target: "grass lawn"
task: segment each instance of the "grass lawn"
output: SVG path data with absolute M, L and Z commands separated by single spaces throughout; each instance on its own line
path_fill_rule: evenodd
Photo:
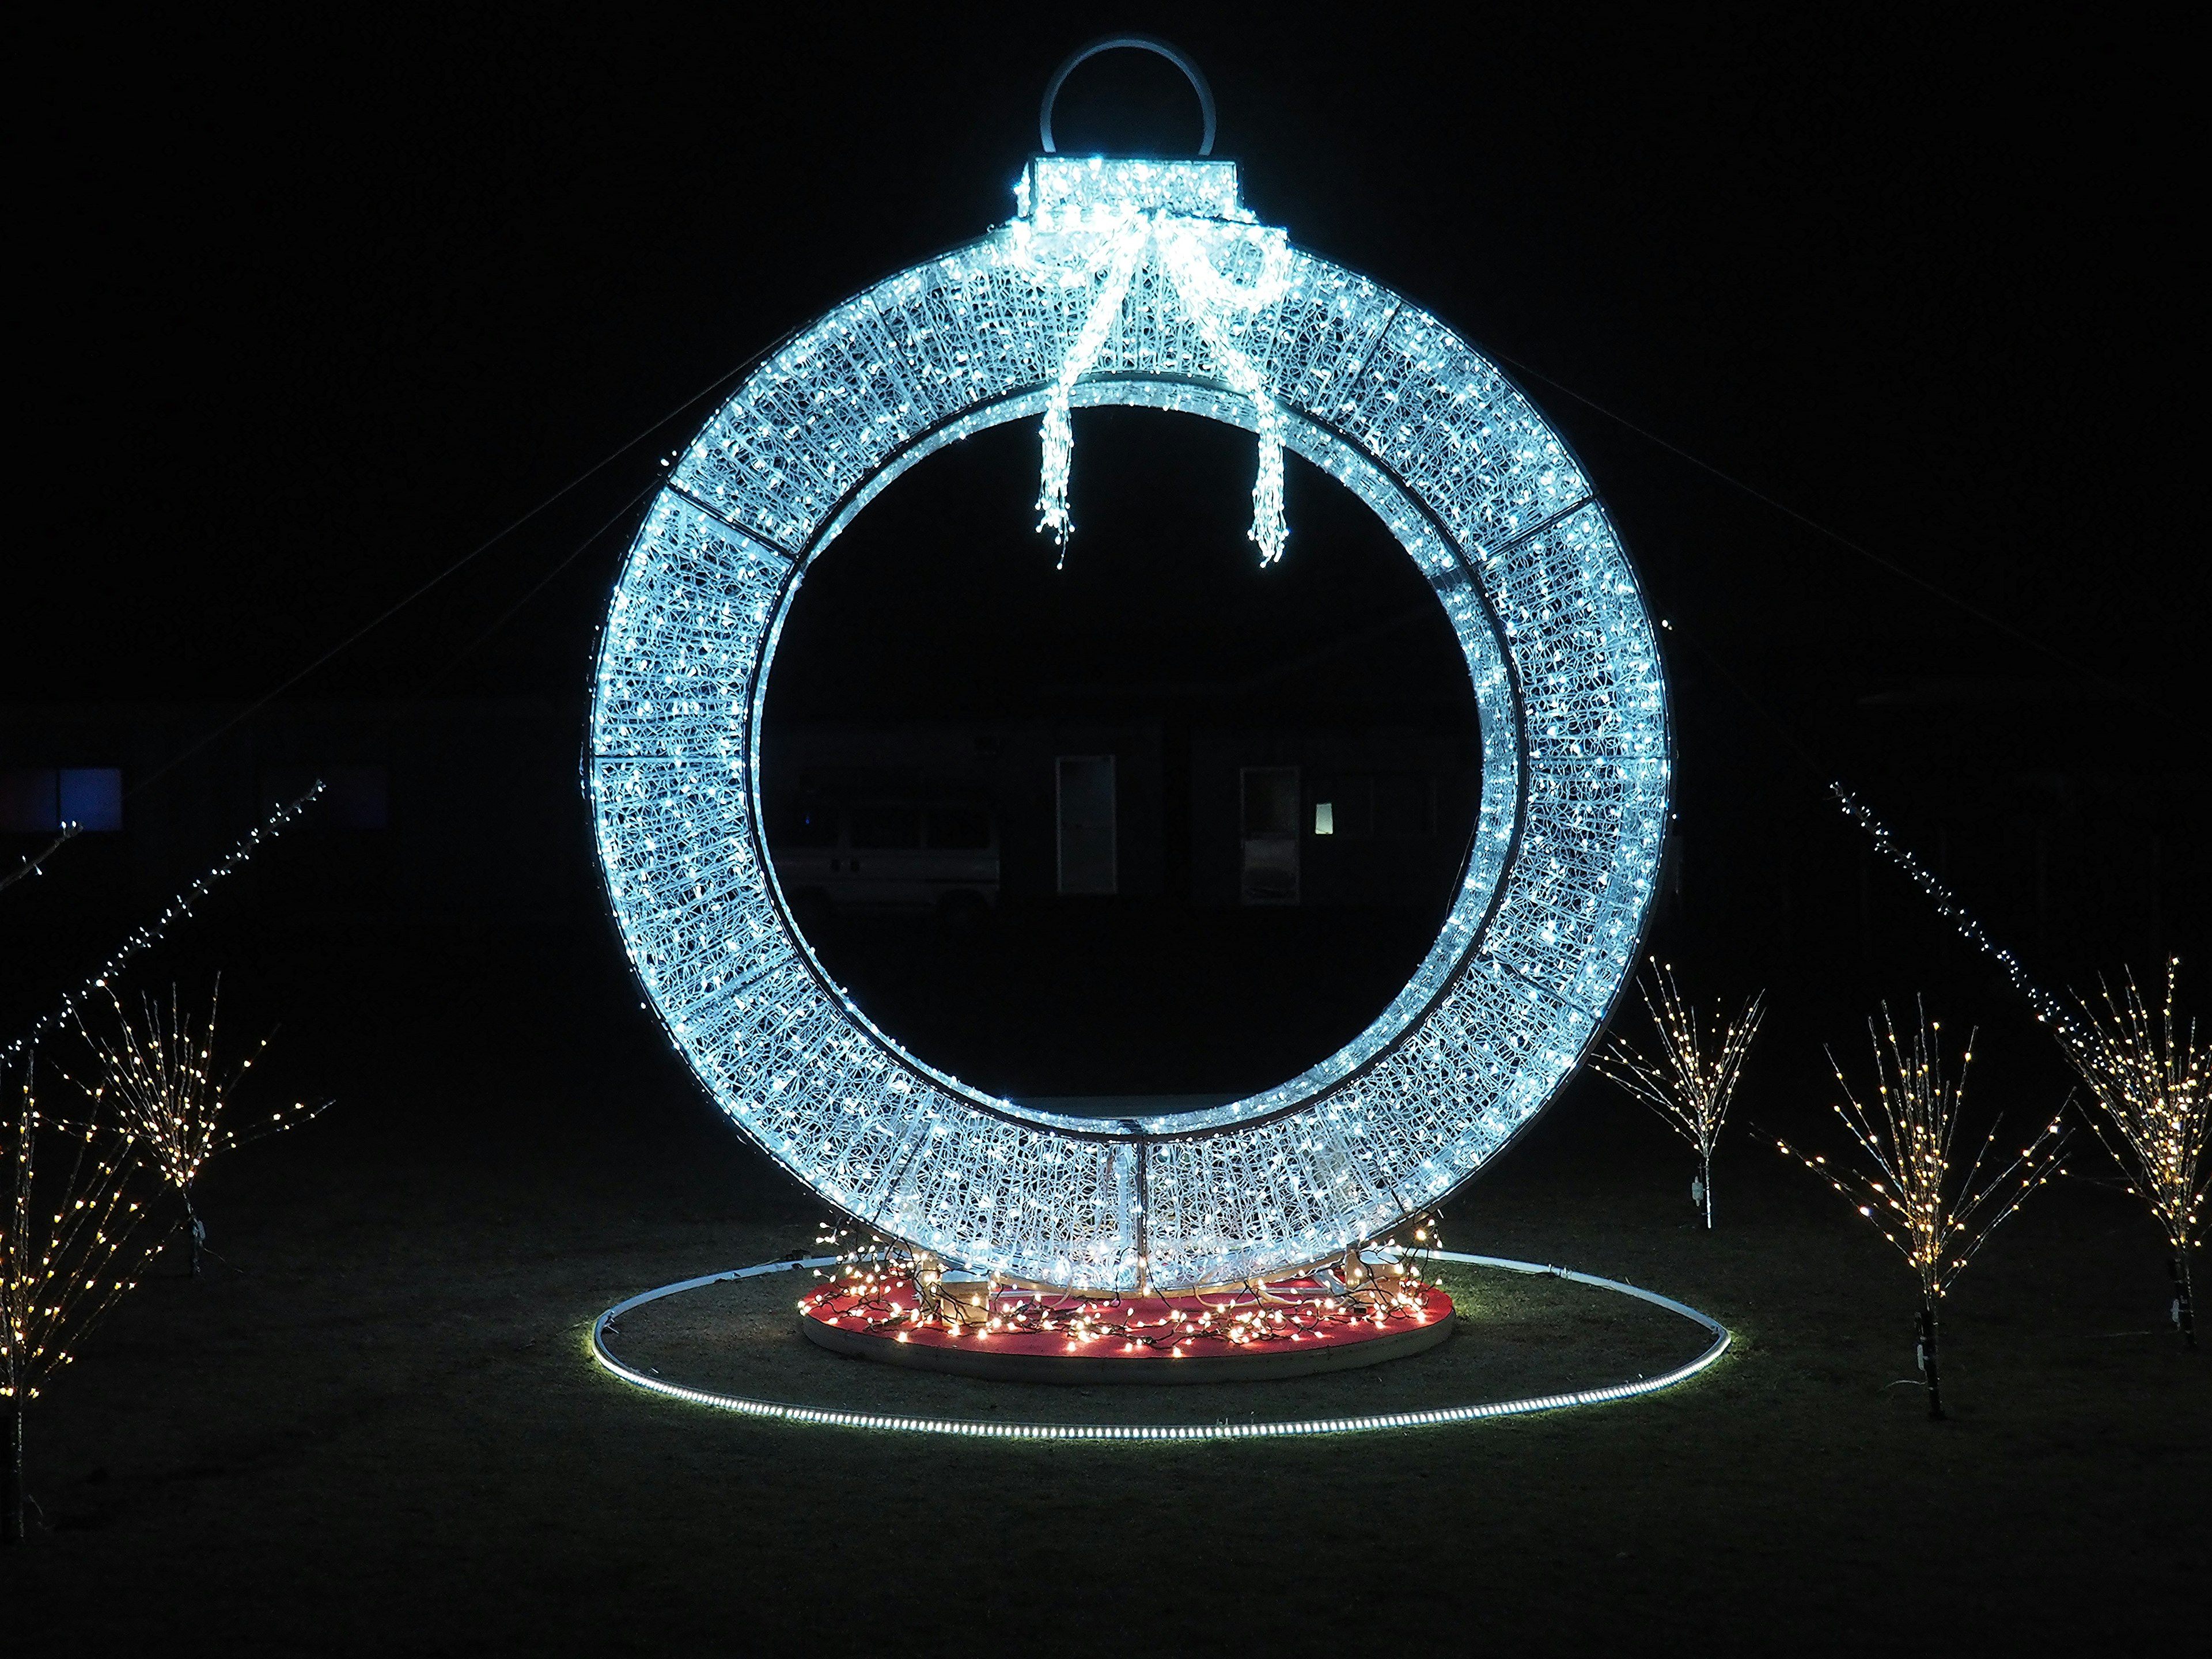
M 1674 1391 L 1613 1407 L 1439 1429 L 1244 1443 L 1082 1445 L 985 1443 L 760 1423 L 645 1395 L 588 1363 L 585 1332 L 599 1310 L 636 1291 L 807 1245 L 819 1211 L 673 1081 L 665 1053 L 585 1054 L 596 1040 L 556 1019 L 521 1052 L 398 1054 L 329 1085 L 342 1103 L 321 1121 L 219 1165 L 203 1190 L 212 1246 L 236 1267 L 192 1282 L 166 1258 L 34 1408 L 29 1482 L 52 1528 L 0 1560 L 14 1630 L 44 1630 L 79 1652 L 227 1648 L 240 1652 L 1236 1650 L 1443 1645 L 1451 1650 L 1869 1650 L 2196 1638 L 2212 1571 L 2212 1355 L 2178 1352 L 2156 1235 L 2131 1199 L 2079 1180 L 2039 1196 L 1964 1278 L 1947 1326 L 1948 1424 L 1930 1425 L 1911 1376 L 1912 1294 L 1903 1265 L 1828 1193 L 1743 1132 L 1723 1154 L 1717 1232 L 1692 1225 L 1685 1157 L 1638 1109 L 1581 1084 L 1447 1218 L 1451 1248 L 1559 1263 L 1656 1289 L 1722 1318 L 1737 1346 L 1717 1368 Z M 1202 1418 L 1518 1394 L 1553 1382 L 1627 1376 L 1697 1352 L 1696 1329 L 1625 1299 L 1550 1281 L 1454 1273 L 1468 1310 L 1463 1334 L 1400 1367 L 1234 1390 L 1157 1389 Z M 633 1326 L 635 1346 L 764 1394 L 804 1387 L 889 1409 L 969 1407 L 1037 1417 L 1136 1411 L 1136 1402 L 895 1372 L 806 1349 L 787 1320 L 792 1280 L 749 1309 L 720 1291 Z

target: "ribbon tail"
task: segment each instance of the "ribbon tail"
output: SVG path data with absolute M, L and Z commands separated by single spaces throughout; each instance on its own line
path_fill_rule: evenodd
M 1253 404 L 1258 441 L 1252 524 L 1248 536 L 1259 549 L 1262 568 L 1279 561 L 1287 542 L 1280 410 L 1255 367 L 1230 337 L 1227 313 L 1232 309 L 1250 315 L 1280 294 L 1286 254 L 1282 246 L 1269 246 L 1261 283 L 1243 291 L 1223 282 L 1208 266 L 1203 249 L 1188 235 L 1178 235 L 1164 248 L 1164 262 L 1185 309 L 1215 355 L 1224 379 Z
M 1036 505 L 1039 514 L 1038 532 L 1051 533 L 1060 553 L 1055 568 L 1064 565 L 1065 550 L 1073 529 L 1067 505 L 1073 444 L 1072 415 L 1066 386 L 1056 384 L 1048 400 L 1041 428 L 1042 457 L 1040 493 Z
M 1072 391 L 1076 381 L 1097 359 L 1123 305 L 1150 230 L 1149 223 L 1140 220 L 1123 234 L 1114 252 L 1106 279 L 1063 363 L 1048 397 L 1041 428 L 1041 481 L 1037 504 L 1039 532 L 1051 532 L 1060 552 L 1055 568 L 1064 568 L 1065 553 L 1073 529 L 1068 501 L 1073 448 Z
M 1284 463 L 1279 412 L 1273 398 L 1263 392 L 1252 394 L 1259 427 L 1256 477 L 1253 494 L 1253 520 L 1249 538 L 1259 547 L 1262 568 L 1280 560 L 1288 538 L 1284 499 Z

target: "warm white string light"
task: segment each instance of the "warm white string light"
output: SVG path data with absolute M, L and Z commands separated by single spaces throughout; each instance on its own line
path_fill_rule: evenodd
M 1829 791 L 1844 813 L 1869 836 L 1876 850 L 1895 865 L 1935 905 L 1939 915 L 1949 921 L 1962 937 L 1996 963 L 2017 992 L 2027 1000 L 2039 1021 L 2053 1025 L 2063 1043 L 2074 1021 L 2058 1000 L 2033 981 L 2013 952 L 1998 945 L 1978 919 L 1943 882 L 1935 876 L 1857 797 L 1839 784 L 1832 784 Z
M 2148 1014 L 2130 973 L 2120 998 L 2100 984 L 2101 1008 L 2081 1000 L 2080 1018 L 2068 1023 L 2061 1044 L 2092 1096 L 2091 1125 L 2128 1176 L 2130 1192 L 2142 1198 L 2167 1238 L 2174 1285 L 2173 1319 L 2189 1348 L 2196 1347 L 2191 1254 L 2200 1239 L 2208 1186 L 2203 1171 L 2209 1127 L 2212 1127 L 2212 1086 L 2208 1086 L 2206 1055 L 2197 1044 L 2194 1021 L 2176 1025 L 2175 1000 L 2179 961 L 2169 957 L 2164 1000 L 2156 1018 Z
M 325 784 L 319 779 L 303 795 L 278 807 L 222 860 L 174 896 L 154 919 L 133 929 L 102 966 L 27 1030 L 0 1048 L 0 1063 L 23 1061 L 45 1033 L 73 1017 L 80 1003 L 108 988 L 110 982 L 131 959 L 161 940 L 175 923 L 195 916 L 197 905 L 211 896 L 217 884 L 243 868 L 258 851 L 277 836 L 325 793 Z
M 132 930 L 97 972 L 0 1051 L 0 1074 L 15 1072 L 17 1100 L 8 1127 L 9 1169 L 4 1237 L 0 1237 L 0 1396 L 12 1408 L 7 1500 L 0 1530 L 9 1541 L 23 1537 L 23 1411 L 44 1379 L 70 1360 L 71 1348 L 131 1287 L 147 1247 L 140 1229 L 147 1211 L 131 1189 L 135 1172 L 147 1166 L 163 1172 L 163 1163 L 127 1124 L 65 1122 L 40 1117 L 33 1092 L 38 1044 L 64 1021 L 82 1023 L 83 1006 L 103 992 L 113 1000 L 112 980 L 131 959 L 161 939 L 176 922 L 196 915 L 196 907 L 325 793 L 319 779 L 301 797 L 278 807 L 220 861 L 174 896 L 153 920 Z M 37 1172 L 40 1135 L 59 1139 L 72 1148 L 67 1174 Z
M 1702 1038 L 1696 1008 L 1680 994 L 1671 965 L 1654 963 L 1649 980 L 1639 975 L 1638 989 L 1659 1043 L 1659 1059 L 1648 1060 L 1624 1038 L 1617 1037 L 1593 1062 L 1595 1070 L 1649 1106 L 1695 1150 L 1699 1162 L 1692 1194 L 1709 1230 L 1713 1226 L 1713 1157 L 1747 1057 L 1764 1017 L 1764 992 L 1748 998 L 1731 1019 L 1714 1015 L 1718 1044 L 1709 1054 Z
M 872 1233 L 839 1252 L 824 1283 L 799 1301 L 800 1313 L 860 1334 L 904 1341 L 915 1335 L 974 1336 L 980 1344 L 1000 1335 L 1048 1336 L 1063 1340 L 1071 1353 L 1089 1350 L 1180 1355 L 1196 1343 L 1212 1341 L 1246 1353 L 1346 1335 L 1359 1330 L 1424 1325 L 1449 1310 L 1448 1299 L 1421 1277 L 1414 1253 L 1435 1249 L 1440 1236 L 1433 1217 L 1422 1217 L 1408 1231 L 1414 1243 L 1401 1249 L 1395 1238 L 1367 1241 L 1330 1261 L 1272 1277 L 1170 1294 L 1080 1293 L 971 1275 L 953 1279 L 937 1258 Z M 816 1240 L 817 1248 L 842 1244 L 852 1232 L 834 1226 Z
M 166 1016 L 159 1001 L 142 995 L 140 1018 L 135 1023 L 112 987 L 106 995 L 112 1018 L 88 1022 L 82 1005 L 73 1011 L 76 1029 L 97 1067 L 87 1079 L 69 1079 L 90 1102 L 95 1121 L 112 1119 L 130 1139 L 139 1156 L 176 1196 L 183 1209 L 192 1275 L 199 1274 L 206 1231 L 191 1197 L 194 1185 L 210 1157 L 306 1122 L 329 1104 L 300 1102 L 276 1109 L 242 1131 L 224 1120 L 232 1095 L 269 1044 L 266 1037 L 226 1076 L 214 1060 L 221 988 L 218 976 L 204 1023 L 198 1024 L 182 1010 L 173 985 Z
M 2069 1132 L 2054 1117 L 2009 1161 L 1992 1164 L 1997 1124 L 1961 1166 L 1954 1146 L 1974 1038 L 1971 1033 L 1955 1078 L 1946 1074 L 1940 1047 L 1940 1026 L 1920 1012 L 1910 1040 L 1901 1042 L 1886 1004 L 1877 1022 L 1868 1022 L 1877 1083 L 1871 1100 L 1862 1102 L 1830 1054 L 1842 1100 L 1832 1108 L 1846 1126 L 1869 1167 L 1852 1170 L 1778 1140 L 1778 1147 L 1824 1180 L 1903 1255 L 1916 1276 L 1920 1293 L 1919 1362 L 1932 1417 L 1942 1418 L 1937 1315 L 1940 1301 L 1994 1231 L 2060 1169 L 2056 1159 Z
M 41 873 L 44 865 L 64 845 L 82 832 L 82 823 L 73 820 L 62 824 L 58 831 L 46 846 L 21 857 L 15 869 L 0 878 L 0 892 L 19 882 Z
M 2212 1105 L 2192 1023 L 2176 1041 L 2173 1007 L 2179 958 L 2168 958 L 2166 1001 L 2155 1029 L 2142 1003 L 2131 974 L 2124 969 L 2124 1000 L 2116 1000 L 2100 977 L 2102 1010 L 2078 995 L 2070 1008 L 2033 981 L 2013 953 L 1997 945 L 1977 918 L 1858 799 L 1838 784 L 1831 791 L 1846 814 L 1868 832 L 1878 850 L 1897 865 L 1971 944 L 1993 959 L 2053 1035 L 2065 1057 L 2088 1087 L 2095 1109 L 2089 1121 L 2168 1237 L 2174 1283 L 2173 1318 L 2189 1347 L 2196 1346 L 2191 1257 L 2200 1229 L 2208 1184 L 2199 1178 Z
M 35 1056 L 22 1060 L 5 1132 L 8 1172 L 0 1224 L 0 1397 L 10 1419 L 4 1511 L 0 1513 L 0 1540 L 16 1542 L 24 1537 L 23 1455 L 26 1409 L 109 1309 L 133 1286 L 145 1252 L 139 1230 L 146 1212 L 133 1190 L 136 1149 L 129 1134 L 115 1129 L 56 1122 L 41 1116 L 35 1095 Z M 40 1152 L 59 1151 L 65 1162 L 41 1164 Z

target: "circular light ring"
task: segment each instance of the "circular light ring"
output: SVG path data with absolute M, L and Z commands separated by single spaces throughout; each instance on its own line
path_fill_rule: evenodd
M 1224 1283 L 1316 1261 L 1443 1198 L 1529 1121 L 1576 1065 L 1628 974 L 1656 883 L 1667 812 L 1669 738 L 1660 659 L 1631 566 L 1575 459 L 1516 387 L 1435 319 L 1359 276 L 1293 250 L 1282 294 L 1243 323 L 1235 338 L 1280 409 L 1283 441 L 1351 487 L 1384 520 L 1433 586 L 1466 656 L 1483 731 L 1483 804 L 1460 891 L 1432 951 L 1394 1005 L 1346 1048 L 1288 1084 L 1213 1112 L 1141 1121 L 1134 1130 L 1030 1111 L 971 1088 L 910 1056 L 836 988 L 787 917 L 758 824 L 760 710 L 779 633 L 806 569 L 877 492 L 934 449 L 993 424 L 1035 416 L 1092 299 L 1091 288 L 1042 271 L 1023 220 L 981 241 L 897 276 L 836 308 L 758 369 L 691 442 L 647 514 L 611 601 L 596 672 L 588 779 L 610 901 L 639 978 L 680 1050 L 729 1116 L 825 1200 L 858 1218 L 949 1259 L 1026 1279 L 1119 1288 Z M 1206 342 L 1149 271 L 1141 272 L 1073 401 L 1181 410 L 1253 428 L 1252 404 L 1224 384 Z M 1228 163 L 1150 163 L 1163 173 Z
M 1679 1315 L 1706 1331 L 1711 1340 L 1695 1358 L 1659 1375 L 1595 1388 L 1501 1401 L 1480 1402 L 1405 1412 L 1255 1422 L 1225 1419 L 1198 1424 L 1076 1424 L 934 1418 L 813 1407 L 691 1388 L 629 1364 L 616 1355 L 606 1341 L 616 1320 L 637 1307 L 707 1285 L 791 1270 L 837 1265 L 836 1256 L 773 1262 L 675 1283 L 629 1298 L 601 1313 L 592 1327 L 588 1346 L 595 1361 L 620 1380 L 664 1396 L 750 1416 L 808 1425 L 938 1434 L 964 1437 L 1087 1441 L 1259 1439 L 1427 1427 L 1609 1403 L 1671 1389 L 1711 1367 L 1729 1349 L 1733 1336 L 1721 1322 L 1686 1304 L 1631 1285 L 1544 1264 L 1449 1251 L 1410 1251 L 1423 1258 L 1557 1278 L 1634 1297 Z

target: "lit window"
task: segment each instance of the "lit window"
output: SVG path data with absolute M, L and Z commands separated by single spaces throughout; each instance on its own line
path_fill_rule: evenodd
M 57 772 L 59 817 L 64 823 L 73 823 L 86 831 L 119 831 L 122 828 L 122 790 L 119 768 L 64 768 Z
M 114 832 L 123 829 L 121 769 L 114 768 L 62 768 L 0 769 L 0 833 L 53 833 L 70 823 L 88 832 Z
M 1422 773 L 1358 773 L 1339 774 L 1322 779 L 1321 786 L 1328 795 L 1328 802 L 1316 802 L 1314 833 L 1358 840 L 1426 837 L 1436 832 L 1436 789 L 1433 776 Z

